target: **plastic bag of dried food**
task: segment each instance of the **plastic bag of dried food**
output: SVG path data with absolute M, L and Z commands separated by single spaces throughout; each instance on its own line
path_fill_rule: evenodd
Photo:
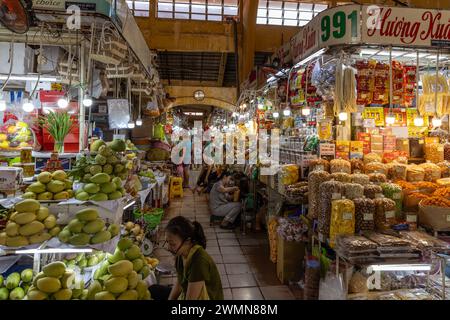
M 375 224 L 374 220 L 376 211 L 375 203 L 374 200 L 367 198 L 358 198 L 353 200 L 355 207 L 355 232 L 358 233 L 361 231 L 367 231 L 375 229 Z
M 444 160 L 449 161 L 450 161 L 450 143 L 448 142 L 444 144 Z
M 320 159 L 315 159 L 310 161 L 309 166 L 309 172 L 312 172 L 317 170 L 322 171 L 329 171 L 329 161 L 326 160 L 326 159 L 318 158 Z
M 401 219 L 402 207 L 402 190 L 401 186 L 398 185 L 393 183 L 382 183 L 381 187 L 383 191 L 383 195 L 387 198 L 392 199 L 396 204 L 396 218 Z
M 436 143 L 429 143 L 425 145 L 425 158 L 426 160 L 431 162 L 436 163 L 444 161 L 444 147 L 442 144 Z
M 386 198 L 378 198 L 374 200 L 376 208 L 375 219 L 375 225 L 377 229 L 381 230 L 385 230 L 390 228 L 390 226 L 396 224 L 396 202 L 391 199 Z
M 319 188 L 322 183 L 326 181 L 330 180 L 330 174 L 325 171 L 314 171 L 308 174 L 308 217 L 311 219 L 317 219 L 319 212 Z
M 340 234 L 354 234 L 355 230 L 355 209 L 353 201 L 346 199 L 342 199 L 340 200 L 333 200 L 332 203 L 331 213 L 330 234 L 330 246 L 333 248 L 335 244 L 336 236 Z
M 370 182 L 373 183 L 378 184 L 382 183 L 387 182 L 387 178 L 385 174 L 379 173 L 370 173 L 372 174 L 368 174 Z
M 348 285 L 348 292 L 356 294 L 357 293 L 367 293 L 368 291 L 367 280 L 368 278 L 361 273 L 362 272 L 356 271 L 352 276 Z
M 351 178 L 351 182 L 354 183 L 356 183 L 364 186 L 370 183 L 370 180 L 368 176 L 364 174 L 352 174 Z
M 364 171 L 364 162 L 360 159 L 359 159 L 354 158 L 350 160 L 352 173 L 363 173 Z
M 364 194 L 366 198 L 374 199 L 383 195 L 382 193 L 382 189 L 379 185 L 373 184 L 369 184 L 364 186 Z
M 347 183 L 345 184 L 344 185 L 344 194 L 345 198 L 352 200 L 354 199 L 363 197 L 364 193 L 364 188 L 362 185 L 355 183 Z
M 407 167 L 407 181 L 410 182 L 415 182 L 424 181 L 425 176 L 425 172 L 424 169 L 417 165 L 413 164 L 412 164 Z
M 299 167 L 296 165 L 283 165 L 281 171 L 281 181 L 285 186 L 290 185 L 296 183 L 299 179 Z
M 424 177 L 424 181 L 436 181 L 436 180 L 441 178 L 441 169 L 437 164 L 431 163 L 423 163 L 418 166 L 424 169 L 425 174 Z
M 343 183 L 350 183 L 351 181 L 351 175 L 346 173 L 338 172 L 336 173 L 332 173 L 329 178 Z
M 394 181 L 399 180 L 406 180 L 407 166 L 406 164 L 395 162 L 391 162 L 393 163 L 388 164 L 388 178 Z
M 330 161 L 330 172 L 332 173 L 336 173 L 340 172 L 350 174 L 351 172 L 351 165 L 349 161 L 341 159 L 334 159 Z
M 336 181 L 326 181 L 321 184 L 319 188 L 319 205 L 318 226 L 318 231 L 328 238 L 330 229 L 331 209 L 331 203 L 333 199 L 340 199 L 342 195 L 342 189 L 343 183 Z
M 367 164 L 373 162 L 382 162 L 382 159 L 380 155 L 376 153 L 369 153 L 364 156 L 364 164 Z
M 372 162 L 365 165 L 365 172 L 366 174 L 377 173 L 381 173 L 385 175 L 387 175 L 388 171 L 387 169 L 387 165 L 380 162 Z
M 442 178 L 446 178 L 450 177 L 450 162 L 447 161 L 443 161 L 436 164 L 440 167 L 441 171 L 441 176 Z

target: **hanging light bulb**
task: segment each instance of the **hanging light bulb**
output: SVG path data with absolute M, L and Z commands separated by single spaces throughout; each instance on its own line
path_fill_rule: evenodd
M 60 98 L 57 103 L 58 106 L 63 109 L 67 108 L 69 104 L 69 101 L 65 98 Z
M 28 99 L 24 99 L 24 103 L 23 103 L 22 107 L 25 112 L 32 112 L 34 110 L 34 106 Z
M 275 119 L 279 118 L 279 112 L 275 111 L 277 112 L 273 112 L 273 116 Z
M 142 126 L 143 122 L 141 118 L 139 117 L 136 121 L 136 126 Z
M 432 123 L 433 127 L 440 127 L 442 124 L 442 120 L 439 118 L 435 116 L 432 120 Z
M 309 116 L 311 113 L 311 109 L 308 107 L 304 108 L 302 110 L 302 115 L 305 116 Z
M 283 110 L 283 115 L 287 117 L 291 115 L 291 111 L 290 108 L 287 108 Z
M 135 124 L 134 121 L 130 120 L 127 125 L 129 129 L 131 129 L 135 128 Z
M 424 121 L 423 117 L 422 117 L 418 115 L 418 117 L 417 115 L 414 119 L 414 125 L 417 127 L 422 127 L 424 125 Z
M 339 120 L 342 121 L 346 121 L 348 118 L 348 114 L 345 112 L 340 112 L 338 118 L 339 116 Z
M 93 103 L 93 101 L 89 96 L 85 96 L 83 100 L 83 105 L 86 107 L 91 107 Z
M 386 117 L 385 121 L 387 125 L 393 125 L 395 122 L 395 118 L 394 113 L 393 115 L 390 111 L 389 113 Z

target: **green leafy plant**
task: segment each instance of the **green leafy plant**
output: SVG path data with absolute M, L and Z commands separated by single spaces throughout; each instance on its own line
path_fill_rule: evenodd
M 40 117 L 39 122 L 41 127 L 47 130 L 50 135 L 55 141 L 55 151 L 62 152 L 63 145 L 65 137 L 69 134 L 74 125 L 67 111 L 51 111 L 46 115 Z

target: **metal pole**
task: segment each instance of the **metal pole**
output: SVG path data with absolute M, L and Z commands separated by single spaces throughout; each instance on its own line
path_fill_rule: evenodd
M 393 77 L 392 58 L 392 46 L 390 46 L 389 49 L 389 109 L 390 107 L 389 111 L 392 112 L 393 102 Z
M 435 83 L 435 94 L 434 113 L 434 117 L 438 118 L 437 117 L 437 109 L 438 91 L 438 86 L 439 80 L 438 82 L 439 76 L 439 67 L 440 53 L 438 48 L 436 60 L 436 64 Z
M 84 88 L 86 75 L 85 66 L 85 49 L 84 44 L 85 43 L 81 42 L 80 47 L 80 79 L 79 98 L 79 135 L 79 149 L 80 151 L 84 150 L 85 146 L 85 108 L 83 104 L 84 94 Z
M 419 52 L 418 50 L 416 53 L 416 104 L 417 112 L 420 112 L 418 111 L 419 101 L 419 65 L 420 61 Z

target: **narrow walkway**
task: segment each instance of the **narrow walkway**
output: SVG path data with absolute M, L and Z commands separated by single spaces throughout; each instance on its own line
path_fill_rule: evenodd
M 238 228 L 234 231 L 221 229 L 217 226 L 211 227 L 209 223 L 210 213 L 205 195 L 200 196 L 192 194 L 191 190 L 185 189 L 184 199 L 172 199 L 170 206 L 166 211 L 161 227 L 163 229 L 171 218 L 181 215 L 192 220 L 197 220 L 202 224 L 207 238 L 207 251 L 217 264 L 221 276 L 225 299 L 230 300 L 286 300 L 301 299 L 301 292 L 291 289 L 287 286 L 281 284 L 276 275 L 276 265 L 269 260 L 269 246 L 266 233 L 249 233 L 244 236 Z M 174 264 L 174 259 L 169 252 L 163 249 L 156 249 L 155 253 L 162 263 Z M 176 277 L 162 277 L 161 284 L 165 285 L 173 283 Z

